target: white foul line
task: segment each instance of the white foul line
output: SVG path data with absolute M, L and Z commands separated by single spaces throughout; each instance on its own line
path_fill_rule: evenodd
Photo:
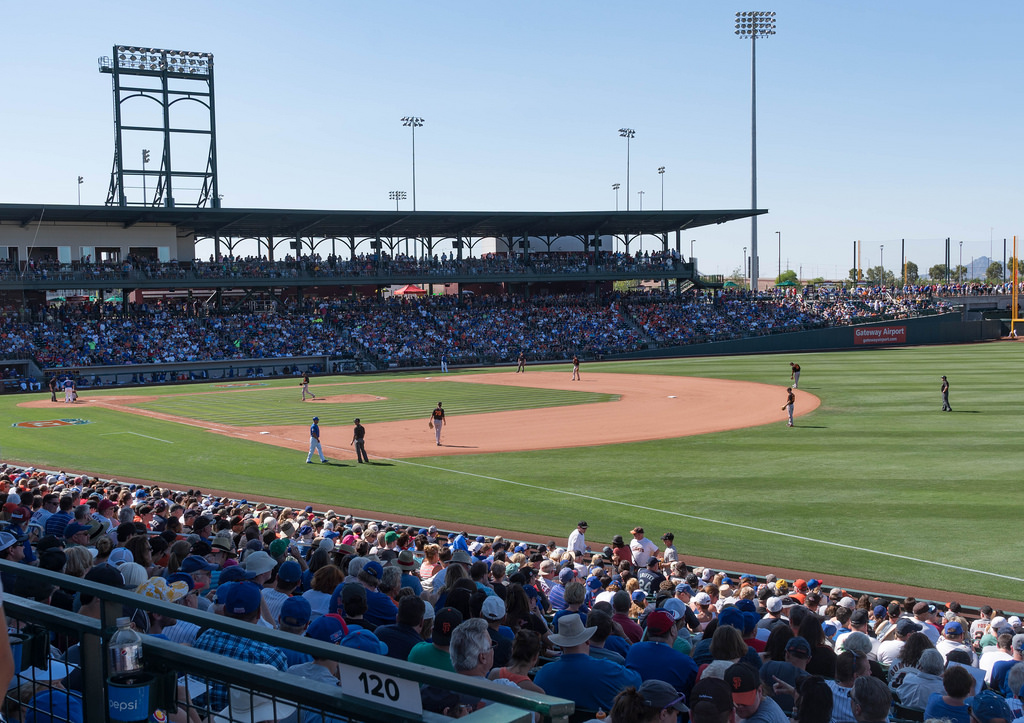
M 129 431 L 125 431 L 123 432 L 105 433 L 98 436 L 108 436 L 120 434 L 130 434 L 142 437 L 156 441 L 165 442 L 163 443 L 173 444 L 174 442 L 157 438 L 150 436 L 142 434 Z
M 675 511 L 663 510 L 638 504 L 607 499 L 581 493 L 551 488 L 470 472 L 450 469 L 399 459 L 378 457 L 376 458 L 428 469 L 468 476 L 564 495 L 568 495 L 599 502 L 685 518 L 698 521 L 726 526 L 808 542 L 862 552 L 930 565 L 1005 579 L 1018 582 L 1024 582 L 1024 578 L 1017 577 L 940 562 L 934 561 L 856 546 L 740 524 L 697 516 Z

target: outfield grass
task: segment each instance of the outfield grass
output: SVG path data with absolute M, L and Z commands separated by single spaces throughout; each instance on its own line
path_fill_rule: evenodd
M 678 439 L 588 448 L 403 460 L 369 467 L 306 465 L 295 451 L 212 435 L 197 428 L 92 408 L 15 409 L 24 396 L 0 398 L 3 458 L 35 465 L 151 479 L 180 487 L 207 487 L 381 511 L 385 516 L 418 515 L 467 526 L 477 524 L 564 538 L 581 517 L 589 520 L 588 540 L 600 544 L 640 523 L 655 537 L 672 529 L 681 553 L 796 568 L 818 577 L 838 574 L 1024 600 L 1015 546 L 1019 538 L 1014 499 L 1024 457 L 1020 452 L 1022 390 L 1018 380 L 1024 344 L 1002 343 L 873 351 L 587 364 L 583 370 L 643 374 L 683 375 L 755 381 L 786 386 L 791 360 L 803 367 L 801 388 L 820 397 L 823 405 L 789 429 L 780 424 Z M 10 429 L 15 421 L 86 415 L 92 424 L 38 430 Z M 953 414 L 940 413 L 939 375 L 949 375 Z M 281 382 L 305 419 L 311 406 L 297 401 L 298 388 L 289 380 Z M 157 390 L 196 399 L 197 386 Z M 358 377 L 386 386 L 402 376 Z M 450 407 L 447 392 L 426 394 Z M 442 381 L 404 385 L 430 389 Z M 373 454 L 371 426 L 367 450 Z M 325 379 L 313 387 L 328 390 Z

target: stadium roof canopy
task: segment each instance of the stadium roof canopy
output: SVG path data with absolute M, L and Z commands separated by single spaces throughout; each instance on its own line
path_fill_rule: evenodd
M 458 237 L 572 236 L 580 234 L 623 235 L 667 233 L 727 222 L 767 213 L 763 210 L 592 211 L 574 212 L 394 211 L 245 209 L 178 207 L 168 208 L 24 204 L 0 204 L 0 221 L 28 226 L 39 222 L 72 224 L 89 223 L 120 225 L 126 228 L 141 224 L 167 224 L 194 232 L 196 236 L 251 237 L 283 236 L 334 237 Z

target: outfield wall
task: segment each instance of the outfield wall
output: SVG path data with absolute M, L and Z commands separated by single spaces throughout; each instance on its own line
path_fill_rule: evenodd
M 1002 326 L 1000 322 L 991 320 L 963 321 L 960 312 L 909 319 L 779 334 L 691 345 L 666 347 L 625 354 L 605 355 L 605 359 L 626 359 L 771 353 L 852 350 L 896 346 L 970 343 L 1000 338 Z

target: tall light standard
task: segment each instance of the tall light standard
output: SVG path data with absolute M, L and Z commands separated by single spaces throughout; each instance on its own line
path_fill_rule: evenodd
M 146 166 L 150 159 L 150 151 L 147 149 L 143 149 L 142 152 L 143 179 L 144 205 L 149 205 L 147 200 L 148 196 L 146 186 Z
M 775 34 L 776 12 L 752 11 L 750 12 L 737 12 L 735 22 L 735 34 L 742 39 L 751 39 L 751 208 L 756 211 L 757 205 L 756 144 L 756 41 Z M 757 242 L 757 218 L 755 214 L 751 219 L 751 290 L 757 291 L 759 270 Z
M 778 254 L 779 258 L 778 267 L 778 277 L 781 277 L 781 231 L 776 231 L 778 239 Z
M 658 168 L 658 172 L 661 178 L 661 210 L 664 211 L 664 182 L 665 166 L 661 166 Z
M 642 211 L 643 203 L 643 197 L 645 193 L 645 191 L 641 190 L 639 192 L 638 190 L 639 202 L 639 210 Z
M 389 198 L 395 201 L 396 205 L 396 211 L 400 210 L 399 209 L 399 200 L 406 200 L 408 194 L 404 191 L 396 190 L 389 192 Z
M 403 127 L 410 127 L 412 131 L 412 195 L 413 211 L 416 211 L 416 187 L 415 152 L 415 128 L 423 126 L 424 120 L 423 118 L 411 116 L 401 118 Z
M 963 255 L 962 253 L 963 241 L 959 241 L 959 261 L 957 271 L 957 281 L 963 281 L 963 276 L 962 267 L 963 269 L 962 261 Z
M 615 193 L 615 208 L 617 212 L 619 209 L 619 199 L 618 192 L 620 188 L 620 183 L 613 183 L 612 188 Z
M 884 289 L 885 286 L 884 265 L 884 244 L 880 244 L 880 275 L 881 285 Z
M 78 205 L 81 205 L 81 186 L 84 181 L 84 177 L 80 175 L 77 178 L 78 201 Z
M 629 211 L 630 183 L 630 142 L 633 137 L 635 137 L 635 130 L 628 128 L 619 128 L 619 136 L 627 139 L 627 187 L 626 191 L 627 201 L 627 211 Z
M 743 258 L 742 271 L 744 279 L 746 282 L 747 274 L 747 248 L 745 245 L 743 248 Z

